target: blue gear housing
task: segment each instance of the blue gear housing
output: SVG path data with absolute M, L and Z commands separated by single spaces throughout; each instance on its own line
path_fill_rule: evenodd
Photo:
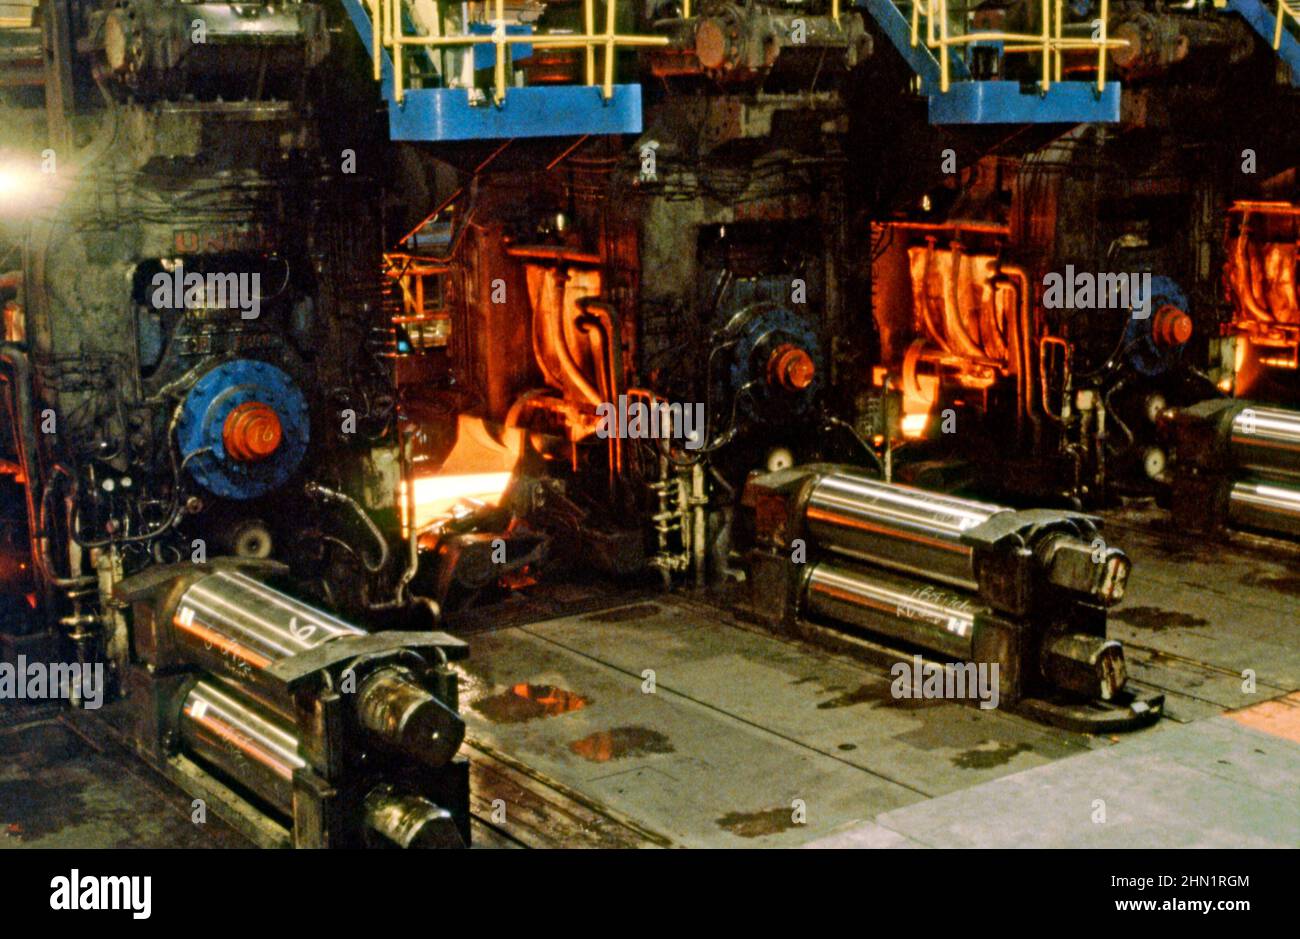
M 824 362 L 816 334 L 803 319 L 781 304 L 767 302 L 754 304 L 734 316 L 726 330 L 735 344 L 729 374 L 732 394 L 738 394 L 745 388 L 740 404 L 751 417 L 760 417 L 766 405 L 778 397 L 785 406 L 785 411 L 805 411 L 820 389 Z M 809 387 L 798 392 L 777 392 L 769 387 L 763 372 L 769 354 L 779 345 L 789 342 L 808 352 L 814 363 L 816 375 Z
M 1130 315 L 1123 341 L 1125 356 L 1130 366 L 1142 375 L 1156 377 L 1167 371 L 1181 360 L 1184 346 L 1162 347 L 1155 340 L 1153 333 L 1157 311 L 1168 304 L 1186 312 L 1190 308 L 1185 294 L 1174 280 L 1164 275 L 1154 275 L 1151 280 L 1150 297 L 1147 304 L 1148 316 L 1140 319 Z
M 306 452 L 311 432 L 307 402 L 290 375 L 268 363 L 247 359 L 234 359 L 216 366 L 201 377 L 190 389 L 183 403 L 177 430 L 178 447 L 184 463 L 194 480 L 215 495 L 234 500 L 248 500 L 265 494 L 284 484 L 298 468 Z M 222 436 L 226 418 L 237 406 L 250 402 L 261 402 L 274 410 L 280 422 L 282 435 L 279 447 L 268 458 L 255 462 L 242 462 L 232 459 L 225 451 Z

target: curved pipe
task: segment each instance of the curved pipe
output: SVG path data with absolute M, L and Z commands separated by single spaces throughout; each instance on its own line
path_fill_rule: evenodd
M 543 380 L 549 387 L 562 389 L 562 381 L 551 371 L 546 353 L 547 344 L 545 307 L 544 298 L 540 297 L 533 309 L 531 335 L 533 356 L 542 374 Z
M 624 381 L 621 336 L 617 312 L 611 304 L 602 300 L 589 298 L 578 301 L 584 316 L 590 316 L 596 320 L 604 334 L 604 359 L 607 372 L 607 390 L 610 401 L 616 403 L 623 388 Z M 620 473 L 623 468 L 623 446 L 621 438 L 616 435 L 614 439 L 615 466 Z M 597 361 L 601 361 L 600 350 L 593 347 Z
M 959 242 L 953 241 L 950 246 L 951 274 L 944 284 L 945 321 L 945 330 L 952 329 L 955 343 L 967 357 L 984 358 L 985 354 L 981 346 L 969 333 L 964 322 L 958 294 L 958 285 L 963 249 Z
M 938 344 L 942 351 L 948 354 L 953 354 L 945 335 L 940 332 L 935 325 L 929 299 L 929 280 L 933 265 L 934 245 L 934 238 L 927 238 L 927 244 L 924 257 L 924 265 L 920 287 L 920 297 L 922 320 L 932 340 Z
M 305 491 L 308 496 L 318 498 L 326 502 L 342 505 L 350 509 L 364 524 L 379 548 L 379 560 L 373 564 L 361 554 L 361 560 L 367 571 L 374 573 L 381 571 L 387 564 L 389 559 L 389 547 L 387 541 L 376 524 L 357 501 L 345 493 L 324 486 L 315 482 L 308 482 L 305 487 Z
M 1242 221 L 1240 230 L 1234 246 L 1234 268 L 1239 284 L 1238 294 L 1250 314 L 1261 322 L 1273 322 L 1273 317 L 1254 294 L 1254 286 L 1248 256 L 1249 213 Z
M 596 369 L 596 385 L 603 400 L 608 401 L 616 399 L 616 395 L 613 390 L 613 376 L 609 366 L 603 327 L 597 320 L 580 315 L 574 322 L 575 327 L 585 339 L 589 346 Z
M 1008 282 L 1013 278 L 999 265 L 991 280 L 996 290 L 1001 289 L 1013 294 L 1010 302 L 1013 308 L 1007 317 L 1008 333 L 1008 342 L 1014 347 L 1016 368 L 1015 373 L 1017 405 L 1016 410 L 1016 427 L 1017 439 L 1023 439 L 1025 386 L 1023 346 L 1019 321 L 1019 301 L 1016 295 L 1019 291 L 1014 283 Z
M 536 313 L 542 317 L 543 325 L 543 351 L 549 350 L 554 356 L 561 370 L 563 380 L 571 384 L 586 401 L 594 405 L 603 403 L 600 395 L 587 379 L 572 353 L 565 339 L 562 320 L 563 316 L 564 277 L 557 274 L 558 288 L 554 311 L 548 311 L 545 305 L 541 305 Z
M 609 374 L 611 378 L 611 395 L 623 386 L 621 334 L 617 312 L 611 304 L 603 300 L 592 298 L 583 298 L 577 302 L 584 314 L 595 317 L 604 329 L 607 345 Z
M 1018 362 L 1017 393 L 1020 400 L 1023 417 L 1032 425 L 1035 439 L 1039 438 L 1040 420 L 1035 411 L 1035 399 L 1033 359 L 1033 332 L 1030 314 L 1030 280 L 1024 269 L 1015 265 L 999 265 L 999 273 L 1007 275 L 1017 282 L 1019 295 L 1018 314 L 1016 318 L 1015 342 Z
M 1039 366 L 1041 405 L 1043 414 L 1058 424 L 1064 423 L 1064 417 L 1055 413 L 1051 410 L 1048 398 L 1048 381 L 1047 366 L 1049 359 L 1045 353 L 1048 346 L 1059 346 L 1062 351 L 1063 385 L 1063 394 L 1068 394 L 1070 375 L 1070 346 L 1062 337 L 1045 335 L 1039 338 Z
M 399 436 L 399 464 L 407 524 L 407 540 L 408 558 L 407 565 L 400 578 L 391 600 L 367 603 L 368 609 L 375 611 L 407 608 L 413 605 L 424 605 L 432 615 L 435 625 L 441 621 L 441 609 L 438 603 L 430 598 L 411 594 L 408 587 L 419 571 L 419 537 L 421 530 L 416 523 L 415 484 L 412 455 L 414 433 L 409 432 Z
M 602 326 L 598 320 L 584 316 L 579 316 L 574 324 L 583 334 L 590 345 L 597 371 L 602 393 L 608 402 L 617 402 L 617 393 L 613 371 L 608 366 L 608 360 Z M 614 492 L 616 475 L 621 467 L 621 434 L 616 432 L 609 435 L 608 441 L 609 483 L 611 496 Z
M 12 393 L 11 415 L 15 441 L 19 451 L 18 456 L 25 480 L 24 490 L 29 536 L 29 551 L 34 565 L 39 567 L 43 576 L 40 583 L 45 606 L 49 603 L 49 586 L 77 587 L 93 582 L 95 578 L 56 578 L 52 569 L 44 569 L 43 534 L 40 519 L 44 508 L 38 509 L 35 494 L 40 475 L 32 393 L 30 361 L 25 351 L 10 343 L 0 344 L 0 362 L 7 366 L 9 371 L 8 383 Z
M 61 589 L 77 589 L 90 586 L 98 581 L 94 575 L 78 575 L 73 572 L 73 563 L 69 557 L 70 576 L 66 578 L 57 576 L 56 567 L 50 553 L 50 536 L 48 524 L 50 497 L 54 490 L 54 481 L 61 476 L 69 480 L 72 491 L 65 497 L 64 518 L 66 529 L 75 543 L 76 527 L 78 481 L 72 471 L 62 464 L 55 463 L 44 485 L 39 507 L 36 555 L 41 570 L 50 584 Z
M 986 281 L 983 285 L 976 320 L 985 354 L 991 359 L 1005 364 L 1008 354 L 1005 332 L 1005 317 L 999 324 L 999 296 L 995 285 L 991 285 Z M 976 274 L 972 271 L 972 280 Z

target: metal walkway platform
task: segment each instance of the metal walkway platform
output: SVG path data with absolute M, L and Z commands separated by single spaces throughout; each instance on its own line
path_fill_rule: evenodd
M 480 90 L 475 100 L 467 87 L 405 87 L 394 81 L 396 65 L 388 46 L 376 47 L 369 0 L 343 0 L 344 8 L 363 45 L 374 52 L 375 73 L 388 111 L 390 139 L 404 141 L 453 141 L 640 133 L 642 128 L 641 89 L 640 84 L 611 84 L 603 91 L 599 85 L 552 85 L 500 88 L 501 101 L 494 105 Z M 473 32 L 474 67 L 490 67 L 489 49 L 481 44 L 493 38 L 490 29 L 486 37 L 479 31 Z M 415 40 L 404 0 L 391 0 L 402 10 L 404 39 Z M 531 52 L 531 46 L 521 43 L 509 46 L 511 61 Z M 512 43 L 526 38 L 526 27 L 506 29 Z M 409 56 L 426 49 L 411 44 Z
M 1120 86 L 1117 82 L 1062 80 L 1058 60 L 1056 81 L 1023 86 L 1019 81 L 974 79 L 966 57 L 976 45 L 1002 59 L 1007 43 L 1002 39 L 949 46 L 947 35 L 933 46 L 924 40 L 925 28 L 919 25 L 931 16 L 949 21 L 946 3 L 923 0 L 855 0 L 854 5 L 865 9 L 894 48 L 918 77 L 921 92 L 928 98 L 928 122 L 937 125 L 1117 123 L 1120 119 Z M 961 16 L 951 20 L 949 27 L 962 33 Z M 948 85 L 941 76 L 945 60 L 952 84 Z M 1044 56 L 1048 56 L 1048 41 L 1044 38 Z M 1259 0 L 1233 0 L 1233 2 L 1255 3 Z M 1034 42 L 1034 37 L 1025 36 L 1024 42 Z M 914 23 L 920 35 L 914 39 Z

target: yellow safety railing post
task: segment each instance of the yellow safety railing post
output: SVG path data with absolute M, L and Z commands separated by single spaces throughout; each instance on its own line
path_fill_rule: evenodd
M 404 72 L 401 15 L 401 0 L 385 0 L 389 5 L 390 37 L 393 47 L 394 99 L 396 103 L 401 104 L 403 99 Z
M 593 44 L 589 41 L 585 43 L 586 84 L 592 87 L 595 83 L 595 53 Z M 585 14 L 585 31 L 588 37 L 594 34 L 595 23 L 594 0 L 584 0 Z
M 435 0 L 433 7 L 433 19 L 431 25 L 431 38 L 442 39 L 442 8 Z M 441 53 L 442 46 L 431 46 L 429 50 L 433 56 L 436 56 L 437 70 L 440 77 L 445 79 L 446 62 Z
M 504 0 L 496 0 L 495 8 L 496 16 L 496 21 L 493 32 L 493 37 L 496 43 L 495 51 L 494 98 L 495 104 L 499 105 L 504 102 L 506 87 L 505 55 L 508 47 L 505 41 L 506 37 L 506 29 L 504 13 Z
M 1100 9 L 1100 31 L 1098 51 L 1097 88 L 1099 93 L 1104 91 L 1106 78 L 1106 61 L 1108 30 L 1108 8 L 1109 0 L 1101 0 Z
M 939 13 L 940 45 L 939 54 L 941 70 L 941 92 L 945 93 L 949 90 L 950 84 L 948 45 L 948 14 L 946 0 L 939 0 Z
M 832 16 L 833 20 L 837 25 L 840 21 L 840 0 L 832 0 Z
M 1054 67 L 1054 77 L 1057 82 L 1063 81 L 1062 46 L 1061 41 L 1063 37 L 1063 10 L 1064 0 L 1056 0 L 1055 9 L 1055 35 L 1056 45 L 1053 53 Z
M 604 80 L 602 95 L 607 100 L 612 99 L 613 91 L 614 65 L 614 42 L 615 22 L 616 0 L 606 0 L 607 6 L 605 41 Z
M 368 0 L 368 5 L 371 17 L 371 49 L 374 81 L 379 81 L 381 77 L 381 54 L 382 48 L 380 0 Z
M 911 38 L 910 45 L 913 47 L 917 46 L 919 41 L 919 33 L 920 13 L 922 0 L 912 0 L 911 27 Z
M 1042 92 L 1050 90 L 1051 82 L 1051 0 L 1042 0 L 1041 11 L 1043 20 L 1042 33 L 1042 54 L 1043 58 L 1042 71 Z
M 1276 50 L 1280 49 L 1281 39 L 1283 28 L 1283 17 L 1286 7 L 1285 0 L 1278 0 L 1274 37 L 1273 38 L 1273 49 Z

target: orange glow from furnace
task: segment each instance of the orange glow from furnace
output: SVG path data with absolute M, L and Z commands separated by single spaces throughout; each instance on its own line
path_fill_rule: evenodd
M 919 438 L 924 434 L 929 420 L 928 412 L 904 414 L 901 420 L 901 431 L 904 437 L 911 439 Z
M 418 477 L 414 481 L 414 498 L 417 522 L 421 526 L 432 520 L 449 515 L 460 502 L 467 500 L 495 505 L 504 491 L 511 477 L 511 472 L 480 473 Z M 403 505 L 408 505 L 406 488 L 403 483 L 400 493 Z
M 412 514 L 417 529 L 424 529 L 437 520 L 450 517 L 462 502 L 496 506 L 506 491 L 523 448 L 523 433 L 515 428 L 506 429 L 500 441 L 490 434 L 481 419 L 461 415 L 458 420 L 457 443 L 435 473 L 417 467 L 410 496 L 404 482 L 400 484 L 398 496 L 404 532 L 408 530 Z

